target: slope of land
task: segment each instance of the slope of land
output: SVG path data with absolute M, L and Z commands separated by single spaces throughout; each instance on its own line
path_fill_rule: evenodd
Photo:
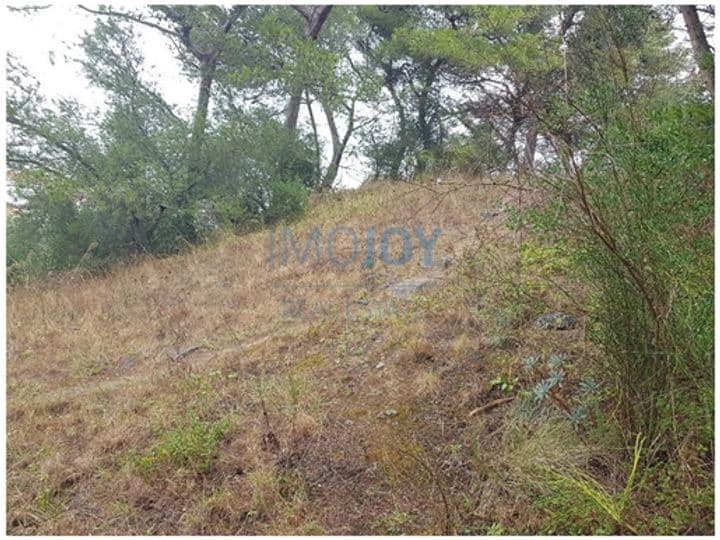
M 412 258 L 407 265 L 388 266 L 378 257 L 373 268 L 363 268 L 359 261 L 341 269 L 328 260 L 268 264 L 268 231 L 223 238 L 174 257 L 136 261 L 100 277 L 64 276 L 52 284 L 12 286 L 8 292 L 8 462 L 8 531 L 17 534 L 343 534 L 569 532 L 603 526 L 602 516 L 587 515 L 585 523 L 557 523 L 535 481 L 537 472 L 567 465 L 608 470 L 607 458 L 567 420 L 592 349 L 585 341 L 581 288 L 566 277 L 563 255 L 514 227 L 519 203 L 526 209 L 536 195 L 474 179 L 455 178 L 432 184 L 379 183 L 355 192 L 327 195 L 314 201 L 306 219 L 291 226 L 300 244 L 317 224 L 325 234 L 335 226 L 354 227 L 364 247 L 366 230 L 419 226 L 427 233 L 441 226 L 433 268 L 423 268 L 416 239 Z M 562 364 L 563 381 L 543 414 L 526 415 L 528 395 L 546 374 L 546 363 Z M 564 331 L 537 327 L 536 318 L 547 311 L 572 313 L 579 323 Z M 391 285 L 411 278 L 432 278 L 432 285 L 405 299 L 393 297 Z M 346 233 L 337 235 L 336 257 L 348 257 L 353 248 Z

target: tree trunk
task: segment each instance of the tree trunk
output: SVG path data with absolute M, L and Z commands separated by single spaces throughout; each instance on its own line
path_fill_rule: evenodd
M 388 89 L 393 100 L 398 115 L 399 127 L 399 138 L 400 146 L 397 151 L 397 154 L 391 166 L 390 174 L 390 178 L 394 180 L 400 178 L 400 169 L 407 150 L 407 136 L 408 132 L 407 117 L 403 103 L 395 88 L 395 85 L 386 76 L 386 81 L 385 85 Z
M 418 129 L 423 150 L 430 151 L 433 147 L 432 127 L 428 119 L 429 112 L 428 109 L 428 93 L 425 89 L 420 95 L 418 101 Z
M 524 166 L 525 171 L 532 173 L 534 170 L 535 154 L 537 143 L 537 139 L 538 135 L 534 119 L 529 119 L 526 135 L 526 142 L 524 152 L 525 153 Z
M 317 178 L 317 182 L 320 183 L 321 173 L 321 157 L 319 137 L 317 126 L 312 108 L 312 104 L 309 93 L 305 91 L 306 99 L 306 104 L 310 120 L 314 138 L 315 160 L 315 165 Z
M 293 6 L 293 8 L 301 14 L 305 20 L 304 37 L 313 41 L 316 41 L 323 26 L 332 9 L 332 5 L 319 5 L 317 6 Z M 291 133 L 296 130 L 301 102 L 303 88 L 299 86 L 292 89 L 286 116 L 285 126 Z
M 521 168 L 520 158 L 516 146 L 517 133 L 520 129 L 522 122 L 522 120 L 515 118 L 509 130 L 508 135 L 503 138 L 505 149 L 507 155 L 514 165 L 515 171 L 519 171 Z
M 215 59 L 209 59 L 201 62 L 200 71 L 201 75 L 196 108 L 193 120 L 191 133 L 190 148 L 188 154 L 189 161 L 188 168 L 192 176 L 202 176 L 204 173 L 204 166 L 202 162 L 202 150 L 206 128 L 212 85 L 214 79 L 216 64 Z M 201 178 L 191 178 L 191 182 L 197 182 Z
M 354 100 L 348 111 L 348 127 L 342 139 L 340 138 L 339 134 L 332 110 L 323 103 L 323 107 L 331 134 L 331 138 L 333 149 L 333 154 L 328 168 L 322 182 L 323 188 L 331 188 L 337 176 L 344 151 L 354 128 L 354 118 L 355 104 Z
M 682 14 L 691 43 L 696 62 L 703 78 L 707 89 L 714 101 L 714 56 L 710 48 L 703 26 L 699 19 L 695 5 L 683 5 L 678 7 Z
M 296 130 L 301 102 L 302 88 L 294 88 L 291 94 L 288 106 L 285 126 L 290 132 L 294 132 Z
M 424 172 L 427 167 L 427 154 L 433 151 L 436 146 L 433 136 L 431 122 L 429 118 L 430 114 L 430 93 L 433 85 L 436 79 L 437 70 L 439 64 L 428 63 L 425 65 L 426 73 L 422 81 L 422 87 L 420 91 L 416 93 L 418 100 L 417 125 L 423 150 L 425 154 L 418 159 L 416 169 L 418 173 Z

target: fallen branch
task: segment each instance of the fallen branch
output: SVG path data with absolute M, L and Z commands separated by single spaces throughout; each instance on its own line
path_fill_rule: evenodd
M 508 397 L 499 398 L 492 401 L 482 406 L 476 408 L 472 410 L 469 414 L 470 417 L 474 416 L 478 414 L 488 412 L 493 409 L 499 406 L 510 402 L 514 400 L 515 396 L 506 396 Z
M 171 349 L 166 351 L 168 355 L 172 361 L 176 362 L 182 359 L 192 353 L 202 348 L 202 346 L 194 346 L 178 351 L 177 352 Z

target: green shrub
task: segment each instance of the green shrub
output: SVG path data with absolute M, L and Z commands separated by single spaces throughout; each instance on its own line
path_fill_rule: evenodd
M 307 205 L 309 188 L 315 185 L 315 169 L 308 141 L 294 137 L 277 121 L 259 114 L 223 125 L 216 133 L 208 135 L 202 158 L 203 178 L 199 181 L 187 172 L 184 161 L 183 134 L 167 131 L 140 139 L 127 126 L 127 120 L 120 114 L 111 113 L 105 124 L 107 145 L 102 156 L 96 156 L 98 176 L 80 175 L 68 179 L 46 171 L 24 171 L 15 181 L 19 193 L 29 201 L 28 209 L 13 219 L 7 233 L 8 250 L 6 263 L 11 281 L 79 267 L 92 270 L 101 269 L 117 260 L 135 253 L 171 254 L 202 240 L 214 229 L 226 225 L 245 231 L 262 224 L 300 217 Z M 169 153 L 162 160 L 157 157 L 155 146 L 167 147 Z
M 676 448 L 692 433 L 698 443 L 709 444 L 713 433 L 712 351 L 713 347 L 713 240 L 712 236 L 713 114 L 711 105 L 693 102 L 653 107 L 644 114 L 642 125 L 632 127 L 627 118 L 618 118 L 605 133 L 613 155 L 592 157 L 585 167 L 584 180 L 597 219 L 602 219 L 602 231 L 590 228 L 581 261 L 601 300 L 596 311 L 595 337 L 605 350 L 608 376 L 614 378 L 622 389 L 621 410 L 629 430 L 658 437 L 665 450 Z
M 274 223 L 282 219 L 286 219 L 290 220 L 298 217 L 302 215 L 307 207 L 308 197 L 308 190 L 301 183 L 276 180 L 270 183 L 268 187 L 269 194 L 267 210 L 264 215 L 266 223 Z

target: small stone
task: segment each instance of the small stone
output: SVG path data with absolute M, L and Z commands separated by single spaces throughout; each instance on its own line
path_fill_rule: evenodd
M 431 288 L 438 285 L 438 281 L 436 278 L 428 277 L 422 278 L 415 278 L 395 283 L 390 286 L 390 293 L 394 296 L 401 299 L 408 299 L 413 295 Z
M 124 370 L 130 369 L 130 368 L 134 367 L 137 363 L 135 359 L 131 357 L 124 357 L 120 359 L 120 367 Z
M 289 318 L 298 318 L 302 317 L 305 311 L 306 307 L 306 301 L 302 298 L 297 299 L 283 300 L 282 315 Z
M 576 327 L 578 322 L 574 316 L 560 312 L 551 312 L 542 315 L 537 318 L 534 325 L 538 328 L 546 330 L 568 330 Z
M 379 362 L 375 367 L 376 370 L 380 370 L 384 368 L 385 366 L 386 365 L 382 362 Z
M 378 418 L 384 418 L 382 417 L 388 418 L 397 416 L 398 412 L 394 409 L 387 409 L 377 414 Z

